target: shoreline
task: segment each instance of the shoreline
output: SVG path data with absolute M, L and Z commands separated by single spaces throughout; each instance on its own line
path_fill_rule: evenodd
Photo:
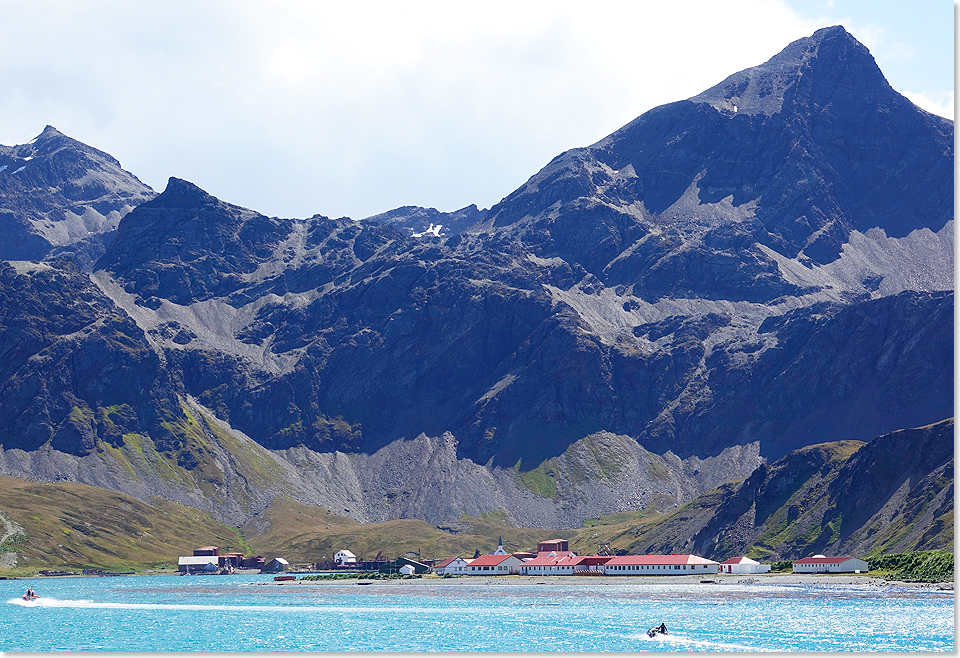
M 768 573 L 764 574 L 713 574 L 666 576 L 644 575 L 622 576 L 586 576 L 564 575 L 543 576 L 521 575 L 493 576 L 466 576 L 451 578 L 430 575 L 421 578 L 372 580 L 372 584 L 407 584 L 430 583 L 487 586 L 495 584 L 512 585 L 547 584 L 581 584 L 593 583 L 614 584 L 619 583 L 660 585 L 667 584 L 701 585 L 705 587 L 721 587 L 725 585 L 863 585 L 880 588 L 885 587 L 927 589 L 953 592 L 956 584 L 952 581 L 926 583 L 893 581 L 866 574 L 816 574 Z M 333 582 L 351 584 L 354 579 L 298 581 L 269 581 L 262 584 L 279 585 L 295 585 Z M 363 582 L 363 575 L 356 579 Z
M 228 578 L 232 575 L 261 575 L 271 579 L 255 584 L 285 586 L 330 583 L 354 584 L 357 580 L 380 584 L 452 584 L 476 586 L 503 585 L 555 584 L 618 583 L 661 585 L 666 584 L 701 585 L 705 587 L 721 587 L 725 585 L 863 585 L 873 587 L 928 589 L 951 592 L 955 590 L 955 581 L 925 582 L 909 582 L 890 580 L 867 574 L 800 574 L 783 572 L 758 574 L 693 574 L 669 576 L 662 575 L 590 576 L 562 575 L 475 575 L 447 578 L 431 574 L 409 579 L 371 579 L 363 577 L 323 580 L 300 580 L 304 576 L 319 575 L 318 572 L 257 573 L 251 570 L 232 574 L 202 574 L 189 577 Z M 0 580 L 55 580 L 59 579 L 152 576 L 179 576 L 177 572 L 162 571 L 148 572 L 136 574 L 123 573 L 95 574 L 21 575 L 0 577 Z M 272 578 L 278 575 L 294 576 L 296 580 L 276 581 Z

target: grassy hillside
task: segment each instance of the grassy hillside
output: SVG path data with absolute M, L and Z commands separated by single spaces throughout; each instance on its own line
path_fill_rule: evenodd
M 157 500 L 151 505 L 117 492 L 75 483 L 36 483 L 8 477 L 0 477 L 0 511 L 8 522 L 0 524 L 0 554 L 13 553 L 16 557 L 16 567 L 9 555 L 3 562 L 11 566 L 1 569 L 4 574 L 33 573 L 40 569 L 69 567 L 75 569 L 88 568 L 139 569 L 167 564 L 175 567 L 178 555 L 190 555 L 194 547 L 213 544 L 232 550 L 244 550 L 243 541 L 237 530 L 217 523 L 206 513 L 167 501 Z
M 178 555 L 190 555 L 197 546 L 215 545 L 224 550 L 239 551 L 249 555 L 282 556 L 296 564 L 330 559 L 338 550 L 346 548 L 363 558 L 373 559 L 379 551 L 391 559 L 408 552 L 418 552 L 426 559 L 493 551 L 501 535 L 507 550 L 535 550 L 538 540 L 573 537 L 577 531 L 521 529 L 510 526 L 503 515 L 491 514 L 483 518 L 463 517 L 441 529 L 419 520 L 402 520 L 366 525 L 330 513 L 327 509 L 282 499 L 240 529 L 217 523 L 207 512 L 157 499 L 151 505 L 117 492 L 75 483 L 37 483 L 0 476 L 0 575 L 28 575 L 42 569 L 65 569 L 102 568 L 110 570 L 138 570 L 168 566 L 175 568 Z

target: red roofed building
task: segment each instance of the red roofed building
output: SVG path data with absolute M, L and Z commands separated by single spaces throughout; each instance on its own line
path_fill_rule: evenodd
M 816 556 L 801 559 L 793 562 L 793 573 L 867 573 L 869 564 L 863 560 L 847 556 L 841 557 L 826 557 L 822 555 L 814 555 Z
M 576 564 L 577 555 L 567 550 L 557 551 L 540 551 L 536 557 L 524 562 L 520 568 L 520 573 L 527 575 L 572 575 Z
M 469 575 L 506 575 L 519 573 L 519 569 L 523 562 L 518 558 L 512 555 L 482 555 L 472 560 L 468 565 L 466 573 Z
M 719 564 L 715 561 L 690 554 L 674 554 L 670 555 L 638 555 L 614 556 L 603 565 L 604 575 L 613 576 L 644 575 L 685 575 L 717 573 Z
M 603 575 L 603 566 L 613 557 L 611 556 L 588 555 L 590 556 L 581 556 L 574 559 L 573 566 L 573 575 Z

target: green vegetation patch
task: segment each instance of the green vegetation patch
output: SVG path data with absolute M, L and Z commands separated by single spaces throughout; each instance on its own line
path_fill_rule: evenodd
M 387 574 L 376 572 L 364 572 L 362 573 L 339 573 L 319 574 L 303 576 L 297 579 L 303 581 L 315 581 L 360 579 L 367 580 L 388 580 L 417 579 L 422 578 L 422 574 L 401 574 L 397 573 Z
M 954 556 L 952 552 L 946 551 L 919 551 L 921 552 L 899 553 L 874 557 L 868 559 L 870 571 L 890 571 L 883 577 L 887 580 L 907 582 L 945 582 L 954 580 Z
M 591 528 L 600 526 L 613 525 L 635 521 L 642 519 L 642 513 L 635 510 L 626 511 L 602 515 L 596 519 L 586 519 L 582 525 L 586 528 Z
M 519 459 L 514 468 L 519 482 L 523 486 L 535 494 L 543 498 L 557 499 L 558 491 L 556 479 L 557 473 L 555 466 L 552 459 L 543 462 L 531 471 L 523 472 L 520 469 L 520 463 Z
M 21 553 L 21 547 L 28 542 L 28 538 L 26 535 L 17 533 L 7 538 L 0 546 L 0 553 L 12 552 Z

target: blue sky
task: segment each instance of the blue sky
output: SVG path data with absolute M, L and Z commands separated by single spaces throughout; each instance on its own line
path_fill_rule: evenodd
M 0 144 L 28 142 L 47 124 L 110 153 L 144 182 L 161 191 L 170 175 L 187 179 L 223 199 L 273 216 L 306 217 L 315 214 L 360 218 L 403 205 L 422 205 L 450 211 L 472 203 L 490 208 L 563 150 L 593 143 L 656 105 L 693 96 L 738 70 L 764 62 L 788 44 L 826 25 L 842 24 L 871 50 L 892 85 L 927 110 L 953 117 L 954 3 L 919 0 L 908 4 L 889 0 L 679 0 L 670 3 L 617 0 L 489 1 L 472 5 L 429 0 L 330 2 L 299 0 L 140 0 L 0 0 L 0 22 L 4 27 L 4 52 L 0 63 Z
M 917 103 L 919 94 L 926 94 L 930 103 L 925 107 L 953 119 L 954 61 L 954 3 L 943 0 L 915 0 L 911 3 L 868 0 L 792 0 L 787 3 L 799 16 L 824 24 L 843 24 L 855 37 L 868 46 L 891 85 L 902 93 L 907 92 Z

